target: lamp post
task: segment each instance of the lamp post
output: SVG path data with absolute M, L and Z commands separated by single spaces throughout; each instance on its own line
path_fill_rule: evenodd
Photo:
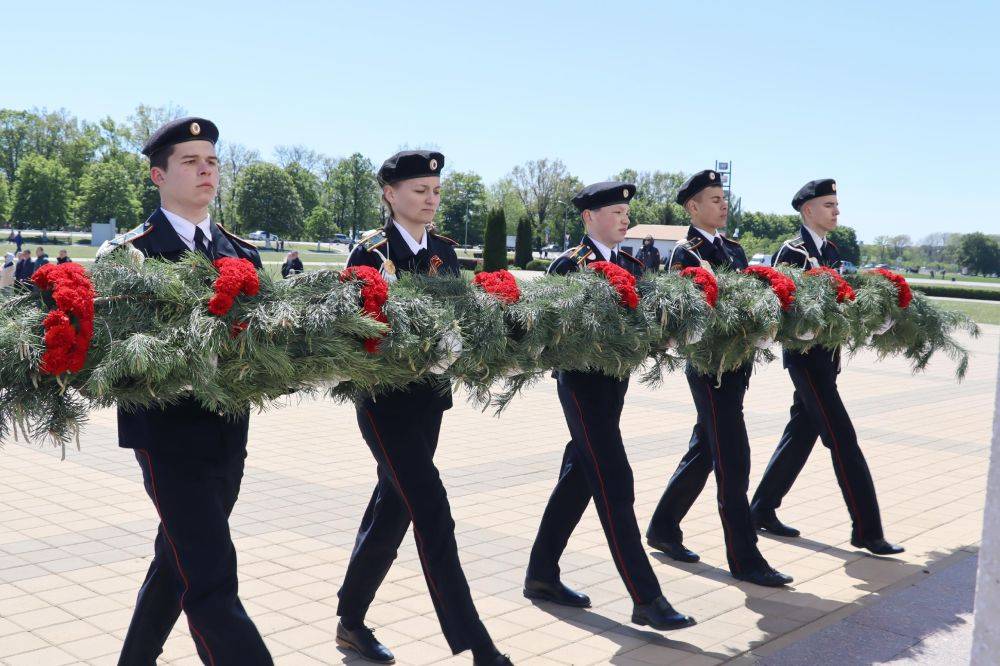
M 562 216 L 562 251 L 566 252 L 567 246 L 567 223 L 566 208 L 569 204 L 563 200 L 557 198 L 556 203 L 563 205 Z

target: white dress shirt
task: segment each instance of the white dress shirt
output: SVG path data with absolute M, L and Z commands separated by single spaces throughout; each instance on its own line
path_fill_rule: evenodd
M 812 238 L 814 242 L 815 246 L 819 252 L 822 252 L 825 242 L 825 237 L 819 235 L 813 230 L 807 226 L 803 225 Z
M 599 251 L 603 255 L 602 259 L 606 261 L 611 261 L 611 254 L 613 251 L 617 253 L 619 245 L 616 244 L 613 248 L 606 246 L 592 237 L 593 236 L 588 236 L 591 242 Z
M 191 251 L 195 250 L 194 242 L 195 230 L 196 227 L 201 228 L 205 236 L 205 247 L 207 250 L 211 241 L 210 215 L 198 223 L 194 223 L 181 216 L 161 207 L 163 213 L 179 236 Z
M 415 255 L 422 249 L 428 249 L 427 240 L 428 234 L 426 229 L 420 241 L 416 241 L 404 227 L 394 220 L 392 220 L 393 224 L 400 233 L 403 239 L 407 244 L 412 253 Z

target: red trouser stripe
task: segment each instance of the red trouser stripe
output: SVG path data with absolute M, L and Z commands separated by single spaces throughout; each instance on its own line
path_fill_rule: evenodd
M 848 499 L 853 510 L 853 515 L 858 524 L 859 531 L 863 533 L 863 528 L 861 519 L 861 515 L 854 497 L 841 457 L 839 449 L 839 443 L 827 413 L 813 382 L 811 375 L 804 367 L 803 371 L 808 381 L 813 394 L 822 414 L 825 424 L 834 445 L 833 450 L 835 459 L 840 470 L 843 481 L 843 485 L 847 492 Z
M 585 442 L 590 453 L 599 482 L 606 515 L 610 528 L 610 534 L 614 551 L 621 567 L 627 585 L 635 603 L 643 603 L 637 592 L 629 574 L 617 540 L 615 524 L 613 520 L 604 480 L 590 441 L 589 434 L 581 408 L 574 392 L 570 391 L 577 409 L 580 421 L 585 437 Z
M 189 583 L 186 575 L 181 565 L 180 559 L 175 545 L 169 534 L 167 526 L 160 508 L 151 458 L 146 450 L 136 449 L 146 458 L 154 504 L 158 514 L 167 541 L 170 546 L 174 556 L 178 572 L 181 577 L 184 587 L 180 600 L 181 609 L 184 609 L 184 600 L 189 588 Z M 208 655 L 211 666 L 215 665 L 215 659 L 203 636 L 195 627 L 192 618 L 188 614 L 188 623 L 192 632 L 202 645 Z
M 718 434 L 717 415 L 716 407 L 710 384 L 706 383 L 706 391 L 712 411 L 712 423 L 716 453 L 715 457 L 716 461 L 715 468 L 718 474 L 717 486 L 717 496 L 720 502 L 725 505 L 723 490 L 725 486 L 724 466 L 722 460 L 720 443 Z M 731 529 L 727 522 L 724 509 L 720 514 L 725 534 L 725 542 L 730 561 L 733 563 L 734 573 L 739 573 L 739 564 L 736 560 L 731 542 Z
M 366 409 L 366 413 L 380 449 L 387 463 L 396 485 L 407 509 L 413 526 L 415 540 L 417 545 L 424 571 L 432 592 L 438 599 L 439 603 L 444 604 L 443 600 L 437 589 L 436 584 L 430 572 L 423 546 L 423 540 L 417 528 L 412 508 L 400 482 L 394 466 L 386 450 L 372 414 Z

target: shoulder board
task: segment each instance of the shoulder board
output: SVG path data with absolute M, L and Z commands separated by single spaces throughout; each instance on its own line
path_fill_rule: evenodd
M 376 229 L 364 233 L 358 243 L 358 247 L 363 247 L 364 250 L 369 251 L 385 244 L 388 240 L 386 235 L 384 229 Z
M 144 223 L 137 227 L 104 242 L 99 248 L 95 256 L 95 259 L 105 256 L 114 250 L 130 243 L 150 233 L 153 229 L 152 224 L 147 228 Z
M 585 244 L 581 244 L 570 249 L 563 253 L 559 258 L 566 258 L 576 263 L 578 266 L 583 264 L 587 258 L 593 254 L 593 252 L 591 248 Z
M 640 260 L 636 258 L 630 254 L 626 252 L 620 251 L 618 256 L 622 256 L 626 257 L 635 263 L 645 267 L 645 264 Z
M 696 239 L 686 239 L 682 241 L 678 242 L 676 246 L 686 250 L 694 250 L 698 248 L 702 244 L 705 242 L 705 238 L 698 238 Z
M 741 244 L 737 241 L 727 236 L 721 236 L 721 237 L 724 241 L 729 243 L 735 245 L 739 246 Z
M 448 237 L 436 232 L 428 232 L 433 236 L 453 246 L 457 246 L 458 242 Z
M 258 250 L 257 246 L 251 242 L 238 236 L 227 229 L 221 224 L 217 223 L 216 225 L 224 235 L 232 241 L 236 242 L 248 248 Z
M 803 250 L 805 245 L 804 240 L 801 236 L 797 236 L 784 242 L 784 245 L 793 248 Z
M 795 238 L 785 241 L 775 256 L 780 256 L 782 250 L 786 248 L 802 255 L 808 260 L 809 254 L 807 250 L 804 246 L 804 243 L 800 236 Z

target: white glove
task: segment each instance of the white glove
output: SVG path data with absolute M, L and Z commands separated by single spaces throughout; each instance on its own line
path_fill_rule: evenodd
M 893 327 L 895 322 L 891 316 L 887 316 L 883 324 L 874 330 L 873 335 L 881 335 L 885 333 Z
M 442 358 L 428 368 L 428 372 L 439 375 L 444 374 L 459 357 L 463 349 L 462 339 L 460 335 L 457 331 L 450 329 L 442 335 L 437 344 L 438 351 L 442 353 Z

